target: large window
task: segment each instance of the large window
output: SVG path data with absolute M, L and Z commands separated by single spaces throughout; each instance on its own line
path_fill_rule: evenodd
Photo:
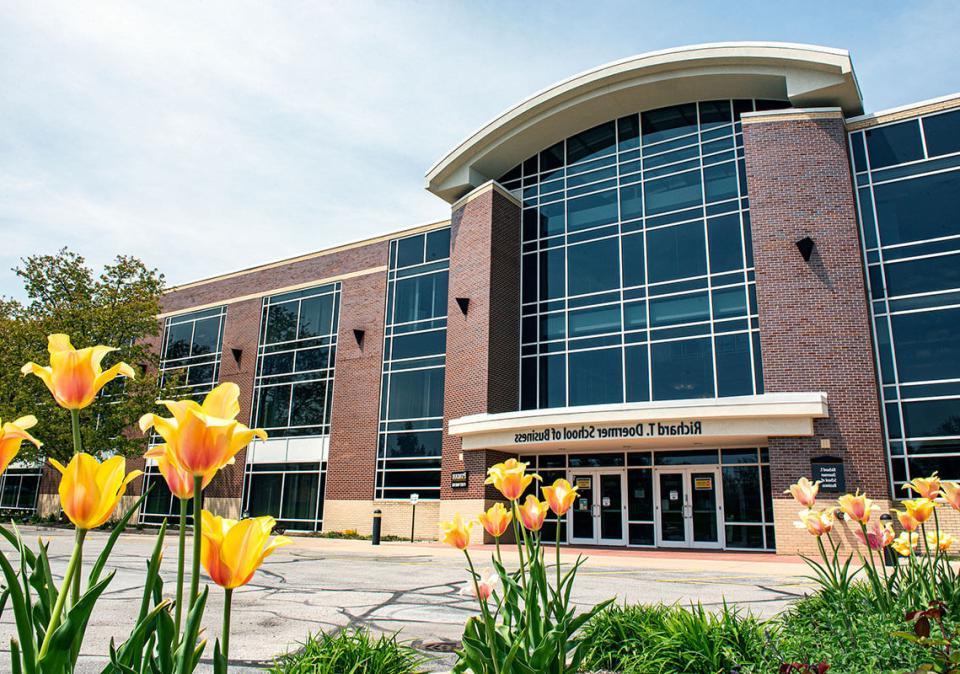
M 163 343 L 159 368 L 163 383 L 174 381 L 180 390 L 178 395 L 186 397 L 200 397 L 214 388 L 218 382 L 222 348 L 222 338 L 226 307 L 221 307 L 168 317 L 165 322 Z
M 897 493 L 906 481 L 938 471 L 946 479 L 960 479 L 960 110 L 913 118 L 852 133 L 850 139 L 875 330 L 876 352 L 892 477 Z
M 757 394 L 763 391 L 748 202 L 739 116 L 742 112 L 788 106 L 785 102 L 726 100 L 685 104 L 631 115 L 589 129 L 534 155 L 499 180 L 522 200 L 522 263 L 521 408 L 529 409 L 609 403 Z
M 252 517 L 268 515 L 276 518 L 279 528 L 301 530 L 318 530 L 322 527 L 326 461 L 321 462 L 247 463 L 244 479 L 244 515 Z
M 0 477 L 0 511 L 21 511 L 25 514 L 35 512 L 42 470 L 39 466 L 33 467 L 13 464 Z
M 446 340 L 447 292 L 450 239 L 450 228 L 391 241 L 387 291 L 376 487 L 376 499 L 407 499 L 413 492 L 425 499 L 439 499 Z

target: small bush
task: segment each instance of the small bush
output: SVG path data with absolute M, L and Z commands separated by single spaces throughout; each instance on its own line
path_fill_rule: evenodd
M 426 659 L 410 647 L 398 642 L 395 636 L 374 638 L 366 630 L 345 630 L 332 634 L 322 632 L 310 636 L 299 651 L 278 657 L 269 671 L 275 674 L 413 674 L 421 671 Z

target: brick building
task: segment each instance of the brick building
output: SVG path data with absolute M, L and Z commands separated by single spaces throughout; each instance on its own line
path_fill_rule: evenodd
M 685 47 L 628 58 L 572 77 L 526 99 L 468 137 L 428 170 L 425 187 L 451 205 L 450 219 L 179 286 L 163 297 L 162 369 L 184 374 L 185 395 L 197 395 L 226 380 L 241 386 L 242 421 L 267 429 L 272 439 L 254 443 L 218 477 L 206 496 L 209 506 L 226 514 L 273 514 L 289 529 L 370 531 L 372 510 L 383 510 L 385 533 L 409 534 L 412 495 L 417 494 L 417 535 L 435 538 L 438 520 L 458 511 L 473 516 L 497 497 L 483 482 L 487 466 L 512 455 L 528 460 L 547 481 L 563 476 L 580 486 L 580 499 L 561 526 L 564 539 L 580 544 L 794 551 L 806 541 L 793 528 L 797 508 L 782 491 L 802 474 L 824 480 L 824 494 L 861 488 L 886 505 L 910 478 L 936 470 L 949 479 L 960 475 L 960 95 L 866 116 L 850 58 L 846 51 L 772 42 Z M 152 522 L 176 510 L 153 467 L 143 482 L 156 485 L 139 518 Z

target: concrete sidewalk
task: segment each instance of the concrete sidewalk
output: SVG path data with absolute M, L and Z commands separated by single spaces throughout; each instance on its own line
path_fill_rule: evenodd
M 231 660 L 235 666 L 259 667 L 305 639 L 310 632 L 353 626 L 389 633 L 400 632 L 401 639 L 437 657 L 433 669 L 447 670 L 453 661 L 449 652 L 460 637 L 465 619 L 476 611 L 474 599 L 460 594 L 468 581 L 462 552 L 436 543 L 385 543 L 375 548 L 369 542 L 295 536 L 294 544 L 276 551 L 248 585 L 234 592 Z M 702 602 L 708 608 L 731 602 L 764 617 L 772 616 L 810 588 L 805 565 L 798 560 L 765 554 L 574 549 L 561 547 L 561 565 L 573 564 L 579 552 L 589 557 L 579 575 L 573 598 L 581 607 L 612 597 L 624 602 Z M 119 641 L 126 637 L 137 613 L 144 567 L 155 538 L 142 531 L 125 534 L 115 549 L 108 568 L 118 571 L 92 619 L 82 653 L 85 671 L 99 671 L 111 637 Z M 65 529 L 23 528 L 24 539 L 34 544 L 38 535 L 49 541 L 54 574 L 62 574 L 71 550 L 73 533 Z M 213 640 L 219 636 L 223 593 L 212 587 L 205 621 L 209 658 Z M 173 595 L 176 569 L 176 532 L 169 533 L 162 571 L 166 595 Z M 106 540 L 104 533 L 90 532 L 85 550 L 86 571 Z M 9 608 L 0 621 L 0 647 L 7 649 L 14 632 Z M 478 570 L 490 565 L 493 546 L 476 546 L 470 550 Z M 517 563 L 514 546 L 502 547 L 506 564 Z M 11 549 L 4 541 L 3 550 L 11 556 Z

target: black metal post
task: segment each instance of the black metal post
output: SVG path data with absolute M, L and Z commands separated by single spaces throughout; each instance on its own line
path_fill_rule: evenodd
M 884 562 L 886 566 L 897 566 L 898 564 L 892 545 L 884 548 Z M 891 514 L 885 513 L 880 516 L 880 521 L 885 524 L 892 521 Z
M 379 546 L 381 541 L 382 511 L 379 509 L 375 509 L 373 513 L 372 536 L 372 545 Z
M 412 543 L 414 542 L 415 522 L 416 504 L 416 500 L 412 504 L 412 512 L 411 527 L 410 542 Z

